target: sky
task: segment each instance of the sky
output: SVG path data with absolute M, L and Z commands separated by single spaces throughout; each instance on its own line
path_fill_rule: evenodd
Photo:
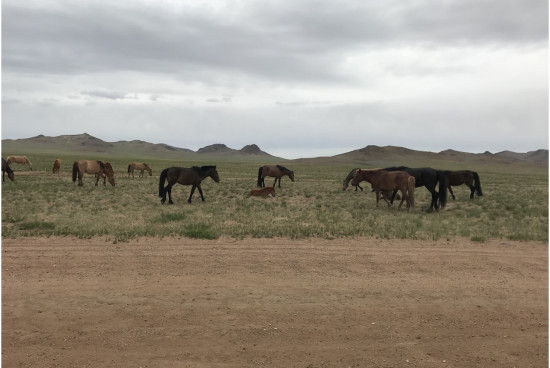
M 373 145 L 389 145 L 434 152 L 451 149 L 472 153 L 548 149 L 548 33 L 548 0 L 230 0 L 148 1 L 48 0 L 2 0 L 2 139 L 28 138 L 41 134 L 52 136 L 87 133 L 108 142 L 140 140 L 195 150 L 219 142 L 237 150 L 250 143 L 273 155 L 288 158 L 330 156 Z

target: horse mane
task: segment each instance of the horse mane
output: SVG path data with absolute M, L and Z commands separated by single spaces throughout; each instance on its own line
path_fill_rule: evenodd
M 200 166 L 202 167 L 194 166 L 193 165 L 192 169 L 199 174 L 206 172 L 212 169 L 214 169 L 217 167 L 214 165 L 208 165 L 204 166 Z
M 100 166 L 102 170 L 103 168 L 104 170 L 105 166 L 104 162 L 98 160 L 97 162 Z
M 284 172 L 290 172 L 290 170 L 285 167 L 280 165 L 276 165 L 279 169 L 280 170 Z

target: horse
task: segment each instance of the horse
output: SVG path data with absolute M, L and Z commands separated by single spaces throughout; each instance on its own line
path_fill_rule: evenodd
M 258 176 L 257 187 L 265 187 L 265 183 L 264 179 L 266 176 L 275 177 L 275 181 L 272 187 L 274 187 L 278 180 L 279 182 L 278 187 L 281 188 L 281 177 L 287 175 L 293 183 L 294 181 L 294 172 L 282 166 L 278 165 L 265 165 L 260 167 L 258 172 Z
M 457 186 L 465 184 L 469 187 L 471 191 L 470 195 L 470 199 L 473 199 L 476 192 L 478 196 L 483 196 L 478 173 L 473 171 L 465 170 L 460 171 L 444 171 L 447 181 L 447 188 L 451 195 L 453 200 L 455 200 L 455 196 L 450 186 Z
M 128 165 L 128 177 L 129 177 L 131 173 L 133 178 L 134 176 L 134 170 L 140 170 L 139 178 L 140 177 L 144 177 L 144 171 L 146 170 L 148 171 L 150 176 L 152 176 L 152 170 L 146 163 L 132 162 Z
M 265 188 L 251 190 L 250 193 L 251 196 L 263 196 L 268 197 L 266 196 L 273 195 L 271 196 L 275 197 L 275 192 L 274 187 L 263 187 Z
M 54 162 L 52 171 L 53 171 L 54 175 L 56 173 L 59 173 L 61 162 L 61 160 L 60 159 L 56 159 Z
M 171 193 L 172 186 L 177 183 L 184 185 L 192 185 L 191 193 L 188 199 L 188 203 L 191 203 L 191 199 L 194 193 L 195 189 L 198 189 L 203 202 L 205 201 L 200 184 L 208 176 L 218 183 L 220 182 L 219 176 L 215 166 L 204 166 L 200 167 L 194 166 L 190 168 L 176 167 L 171 167 L 163 170 L 160 175 L 159 188 L 159 197 L 161 197 L 161 203 L 164 204 L 166 200 L 166 193 L 168 193 L 169 199 L 169 204 L 173 204 Z M 168 181 L 168 185 L 164 187 L 165 181 Z
M 5 180 L 5 175 L 6 171 L 8 174 L 8 178 L 12 181 L 14 181 L 14 173 L 11 169 L 7 161 L 3 158 L 2 159 L 2 163 L 3 183 Z
M 8 156 L 7 161 L 8 165 L 12 164 L 10 163 L 15 163 L 23 165 L 28 165 L 31 171 L 32 171 L 32 165 L 29 159 L 25 156 Z
M 386 171 L 382 169 L 372 169 L 368 170 L 362 169 L 358 169 L 355 174 L 351 185 L 356 185 L 361 181 L 368 181 L 374 187 L 376 194 L 376 205 L 377 207 L 380 199 L 381 193 L 386 192 L 390 192 L 400 190 L 402 194 L 402 198 L 398 208 L 399 209 L 404 201 L 406 201 L 407 210 L 414 207 L 414 196 L 415 180 L 413 176 L 404 171 Z M 387 200 L 385 196 L 382 197 L 390 207 L 391 203 Z
M 105 186 L 105 177 L 107 177 L 112 186 L 115 186 L 114 171 L 110 163 L 106 162 L 90 160 L 80 160 L 74 162 L 73 166 L 72 177 L 72 181 L 75 182 L 78 174 L 78 185 L 83 187 L 82 178 L 85 173 L 90 174 L 94 174 L 96 178 L 95 186 L 98 186 L 98 181 L 102 176 L 104 179 L 104 184 Z
M 404 166 L 394 167 L 385 168 L 386 171 L 405 171 L 415 178 L 415 187 L 425 186 L 431 194 L 432 198 L 430 206 L 430 209 L 438 210 L 440 208 L 444 208 L 446 204 L 446 178 L 444 172 L 442 171 L 427 167 L 423 168 L 410 168 Z M 394 191 L 390 202 L 393 203 L 397 191 Z M 439 192 L 435 190 L 438 182 L 439 184 Z
M 357 168 L 353 168 L 344 180 L 342 189 L 344 192 L 347 188 L 349 184 L 349 183 L 353 178 L 357 170 L 360 170 Z M 358 182 L 356 186 L 355 184 L 355 191 L 357 191 L 358 187 L 362 192 L 363 190 L 363 189 Z

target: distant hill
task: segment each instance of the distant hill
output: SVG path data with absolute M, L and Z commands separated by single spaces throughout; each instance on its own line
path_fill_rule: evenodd
M 234 149 L 220 143 L 210 145 L 195 151 L 189 149 L 175 147 L 165 144 L 154 144 L 139 140 L 127 141 L 107 142 L 85 133 L 77 135 L 64 135 L 53 137 L 41 135 L 31 138 L 12 140 L 2 140 L 2 153 L 4 157 L 13 154 L 23 154 L 42 153 L 56 155 L 72 155 L 84 153 L 95 153 L 105 156 L 133 157 L 143 159 L 183 159 L 187 160 L 234 159 L 251 162 L 262 162 L 271 163 L 288 161 L 297 163 L 326 164 L 334 164 L 358 167 L 383 167 L 401 165 L 418 167 L 423 166 L 453 170 L 464 169 L 504 169 L 509 170 L 515 166 L 527 169 L 531 167 L 544 170 L 548 170 L 548 150 L 544 149 L 522 153 L 507 151 L 496 153 L 486 152 L 478 154 L 458 151 L 450 149 L 439 152 L 419 151 L 401 147 L 368 145 L 363 148 L 329 157 L 288 160 L 271 155 L 263 151 L 255 144 L 246 145 L 241 149 Z

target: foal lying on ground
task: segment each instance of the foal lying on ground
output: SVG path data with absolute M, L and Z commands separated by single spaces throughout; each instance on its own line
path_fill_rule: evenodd
M 265 188 L 251 190 L 250 193 L 251 196 L 262 196 L 266 197 L 270 195 L 273 195 L 271 196 L 275 197 L 275 192 L 274 187 L 263 187 Z

